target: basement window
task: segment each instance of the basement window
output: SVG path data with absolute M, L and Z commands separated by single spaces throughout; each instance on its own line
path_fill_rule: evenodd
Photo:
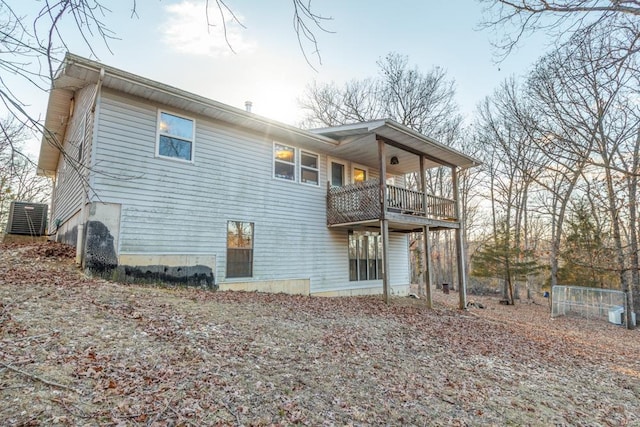
M 228 221 L 227 234 L 227 255 L 226 278 L 247 278 L 253 276 L 252 265 L 253 267 L 253 245 L 254 223 L 250 222 L 236 221 Z
M 168 113 L 163 111 L 159 111 L 158 116 L 158 136 L 156 154 L 160 157 L 172 158 L 191 162 L 193 159 L 193 151 L 195 128 L 195 120 Z
M 349 255 L 349 280 L 354 281 L 377 280 L 382 278 L 382 239 L 379 233 L 375 232 L 349 231 L 349 245 L 348 249 Z

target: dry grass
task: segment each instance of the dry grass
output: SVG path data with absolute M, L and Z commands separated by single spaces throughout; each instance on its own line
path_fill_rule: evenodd
M 378 425 L 640 425 L 640 374 L 638 333 L 602 322 L 550 317 L 543 300 L 506 307 L 489 298 L 480 299 L 488 308 L 456 311 L 457 294 L 435 294 L 437 310 L 425 310 L 421 301 L 397 299 L 388 307 L 377 297 L 327 299 L 264 294 L 219 292 L 122 285 L 86 278 L 74 267 L 67 248 L 51 245 L 0 246 L 0 420 L 5 425 Z

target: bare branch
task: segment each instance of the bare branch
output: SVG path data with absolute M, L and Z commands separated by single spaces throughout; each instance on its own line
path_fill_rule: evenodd
M 293 22 L 293 26 L 297 36 L 299 46 L 308 64 L 312 69 L 317 70 L 311 63 L 304 47 L 304 41 L 310 42 L 313 48 L 312 52 L 317 58 L 320 65 L 322 64 L 322 61 L 315 32 L 317 30 L 328 33 L 333 33 L 324 27 L 324 23 L 334 18 L 321 16 L 311 11 L 311 0 L 305 4 L 303 0 L 292 0 L 294 8 Z

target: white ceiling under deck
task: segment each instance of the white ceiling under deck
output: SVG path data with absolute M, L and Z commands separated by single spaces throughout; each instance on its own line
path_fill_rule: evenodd
M 397 175 L 420 171 L 420 157 L 424 157 L 424 165 L 425 169 L 444 166 L 467 168 L 482 164 L 478 160 L 452 149 L 406 127 L 392 120 L 386 119 L 328 128 L 316 129 L 311 131 L 340 141 L 339 145 L 332 150 L 337 157 L 345 159 L 373 168 L 379 168 L 378 139 L 386 141 L 385 148 L 386 166 L 388 174 Z M 390 161 L 393 156 L 398 159 L 397 164 L 392 165 Z

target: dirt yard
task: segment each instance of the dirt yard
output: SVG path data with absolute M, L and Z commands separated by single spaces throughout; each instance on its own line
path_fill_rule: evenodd
M 419 299 L 397 298 L 387 307 L 379 297 L 333 299 L 250 293 L 217 292 L 123 285 L 87 278 L 73 266 L 71 250 L 54 244 L 0 246 L 0 424 L 5 425 L 360 425 L 612 425 L 640 425 L 640 331 L 629 331 L 605 322 L 571 318 L 550 319 L 545 299 L 507 307 L 490 298 L 469 298 L 486 305 L 486 309 L 455 310 L 458 294 L 435 293 L 437 309 L 427 310 Z

